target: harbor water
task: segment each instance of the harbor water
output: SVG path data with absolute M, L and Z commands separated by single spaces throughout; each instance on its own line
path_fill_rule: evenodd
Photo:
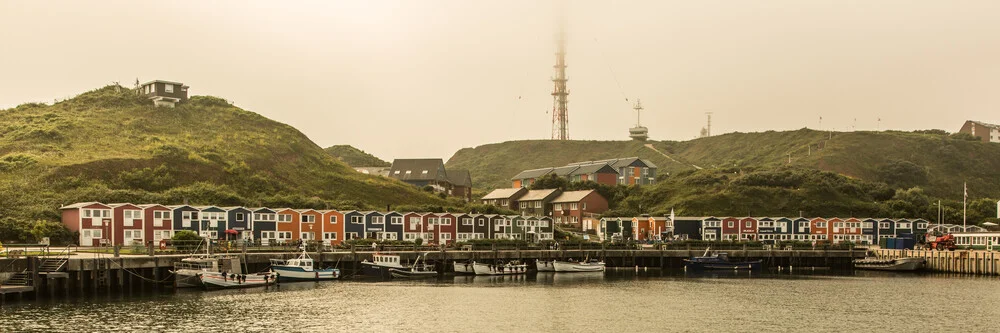
M 669 332 L 749 332 L 920 331 L 928 329 L 962 332 L 1000 332 L 1000 280 L 994 277 L 899 274 L 878 272 L 761 274 L 739 273 L 696 275 L 625 270 L 602 273 L 550 273 L 491 277 L 451 276 L 433 280 L 380 282 L 352 280 L 312 283 L 288 283 L 267 289 L 229 290 L 206 292 L 194 290 L 115 297 L 89 297 L 9 303 L 0 310 L 0 331 L 50 331 L 96 332 L 100 331 L 309 332 L 580 332 L 603 331 Z

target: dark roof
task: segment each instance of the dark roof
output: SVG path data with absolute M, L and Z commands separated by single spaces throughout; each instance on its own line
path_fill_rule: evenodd
M 453 169 L 447 171 L 447 175 L 449 180 L 453 185 L 458 186 L 471 187 L 472 185 L 471 176 L 469 170 Z
M 1000 125 L 992 124 L 979 121 L 970 120 L 967 122 L 970 122 L 983 126 L 996 129 L 1000 129 Z
M 579 166 L 566 166 L 562 167 L 554 168 L 553 171 L 557 176 L 565 176 L 573 174 L 578 168 L 579 170 Z
M 525 193 L 527 189 L 523 187 L 519 188 L 506 188 L 496 189 L 482 197 L 482 199 L 508 199 L 512 200 L 516 199 Z
M 448 181 L 448 176 L 445 170 L 443 160 L 439 158 L 433 159 L 397 159 L 393 161 L 389 176 L 390 177 L 402 180 L 425 180 Z
M 577 175 L 598 173 L 599 171 L 618 174 L 618 171 L 614 168 L 606 164 L 601 163 L 597 164 L 583 165 L 578 167 L 571 175 Z
M 546 168 L 527 170 L 522 171 L 513 177 L 512 176 L 512 180 L 533 178 L 537 178 L 548 174 L 553 172 L 554 168 L 548 167 L 550 168 Z
M 529 201 L 544 200 L 553 196 L 558 195 L 558 189 L 545 189 L 541 190 L 530 190 L 523 196 L 518 200 L 523 201 Z

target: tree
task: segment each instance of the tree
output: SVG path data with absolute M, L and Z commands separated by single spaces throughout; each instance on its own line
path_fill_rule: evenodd
M 183 251 L 189 251 L 197 249 L 199 245 L 203 238 L 193 231 L 187 230 L 182 230 L 175 233 L 172 238 L 173 243 L 176 249 Z
M 568 180 L 564 178 L 554 174 L 550 174 L 537 179 L 535 181 L 530 187 L 531 190 L 552 189 L 556 189 L 565 190 L 570 184 Z
M 876 170 L 877 178 L 881 181 L 893 186 L 901 188 L 907 188 L 928 183 L 928 174 L 924 167 L 918 165 L 912 162 L 903 160 L 894 160 L 880 166 Z

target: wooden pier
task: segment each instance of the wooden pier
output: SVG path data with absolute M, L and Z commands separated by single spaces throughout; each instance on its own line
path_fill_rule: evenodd
M 1000 256 L 997 252 L 989 251 L 964 250 L 950 251 L 911 250 L 876 250 L 876 255 L 881 258 L 892 259 L 906 257 L 913 257 L 924 258 L 926 262 L 926 268 L 933 271 L 951 273 L 983 275 L 1000 275 Z
M 173 283 L 172 268 L 189 255 L 133 255 L 116 257 L 112 255 L 69 256 L 57 271 L 45 270 L 52 258 L 32 257 L 17 259 L 0 259 L 0 264 L 26 268 L 29 284 L 3 290 L 16 295 L 19 300 L 23 295 L 35 298 L 52 298 L 94 294 L 126 295 L 154 290 L 172 289 Z M 683 270 L 683 259 L 701 255 L 704 250 L 644 250 L 565 249 L 559 250 L 483 250 L 393 251 L 405 261 L 411 261 L 426 253 L 426 260 L 436 265 L 439 272 L 450 273 L 454 262 L 472 260 L 486 261 L 501 260 L 521 260 L 530 263 L 542 259 L 602 259 L 611 267 L 657 268 L 667 270 Z M 734 259 L 761 259 L 766 267 L 827 267 L 835 269 L 851 269 L 853 259 L 864 257 L 866 250 L 725 250 Z M 344 277 L 349 278 L 360 271 L 361 262 L 372 257 L 373 251 L 342 250 L 333 252 L 315 252 L 309 253 L 319 267 L 336 267 L 341 269 Z M 267 270 L 271 259 L 292 259 L 299 253 L 280 253 L 232 253 L 227 255 L 238 258 L 245 274 Z M 4 293 L 0 294 L 6 300 L 15 299 Z

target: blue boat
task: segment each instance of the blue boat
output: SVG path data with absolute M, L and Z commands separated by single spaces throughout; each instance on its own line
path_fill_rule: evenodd
M 762 260 L 750 261 L 744 261 L 738 262 L 730 261 L 727 253 L 716 253 L 710 256 L 708 248 L 703 256 L 693 257 L 690 259 L 684 259 L 686 270 L 759 270 L 761 267 Z
M 285 260 L 277 259 L 271 259 L 271 271 L 277 275 L 279 282 L 310 281 L 334 280 L 340 277 L 340 270 L 335 268 L 319 269 L 314 268 L 314 262 L 303 249 L 299 257 L 294 259 Z

